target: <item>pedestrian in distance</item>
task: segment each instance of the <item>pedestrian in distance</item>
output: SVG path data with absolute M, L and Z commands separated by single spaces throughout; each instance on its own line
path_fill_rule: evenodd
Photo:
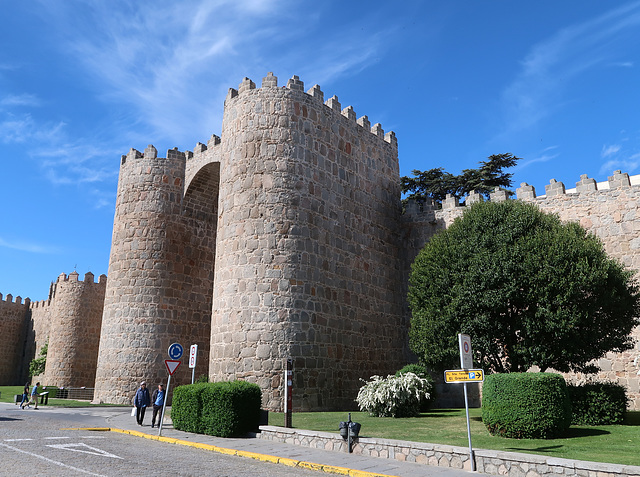
M 38 387 L 40 386 L 40 382 L 37 382 L 32 388 L 29 402 L 27 404 L 27 408 L 31 402 L 34 402 L 34 410 L 38 410 Z
M 145 413 L 146 409 L 150 404 L 151 402 L 149 390 L 147 389 L 145 380 L 140 385 L 140 386 L 136 392 L 134 400 L 134 405 L 136 408 L 136 419 L 139 425 L 142 426 Z
M 28 407 L 29 395 L 29 382 L 27 382 L 24 387 L 23 391 L 22 400 L 20 404 L 20 408 L 24 410 L 25 406 Z
M 151 427 L 154 428 L 158 412 L 160 412 L 160 417 L 158 421 L 158 425 L 160 426 L 160 422 L 162 418 L 162 414 L 161 410 L 163 407 L 165 396 L 164 386 L 161 384 L 159 384 L 157 389 L 153 392 L 152 399 L 153 406 L 152 423 Z

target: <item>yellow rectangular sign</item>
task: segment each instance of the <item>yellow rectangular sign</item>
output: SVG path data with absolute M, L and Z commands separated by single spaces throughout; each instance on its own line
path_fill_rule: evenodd
M 445 383 L 468 382 L 484 382 L 484 373 L 482 369 L 464 369 L 462 370 L 446 370 L 444 374 L 445 379 Z

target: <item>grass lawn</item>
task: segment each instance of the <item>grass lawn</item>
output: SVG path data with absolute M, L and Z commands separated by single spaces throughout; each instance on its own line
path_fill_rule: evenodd
M 93 407 L 118 406 L 111 404 L 106 404 L 94 405 L 87 401 L 81 401 L 65 399 L 60 399 L 50 398 L 48 401 L 48 406 L 65 407 Z M 18 394 L 22 396 L 23 386 L 0 386 L 0 402 L 14 403 L 14 396 Z M 45 406 L 39 404 L 39 406 Z
M 562 458 L 640 466 L 640 412 L 627 412 L 627 422 L 623 425 L 601 426 L 572 426 L 565 438 L 549 439 L 511 439 L 491 436 L 481 421 L 481 409 L 470 409 L 472 444 L 474 449 L 486 449 L 537 454 Z M 362 412 L 352 412 L 352 420 L 362 424 L 361 437 L 374 437 L 468 447 L 467 427 L 464 409 L 436 409 L 415 418 L 376 418 Z M 338 433 L 339 422 L 348 420 L 348 412 L 318 412 L 314 413 L 293 413 L 292 422 L 294 428 Z M 269 425 L 284 426 L 284 413 L 269 413 Z

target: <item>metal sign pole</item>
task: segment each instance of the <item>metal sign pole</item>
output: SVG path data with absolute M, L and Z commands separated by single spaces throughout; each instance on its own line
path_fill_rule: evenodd
M 458 337 L 460 357 L 460 364 L 464 371 L 466 371 L 473 367 L 472 353 L 471 348 L 471 339 L 469 335 L 459 333 Z M 464 395 L 467 426 L 469 449 L 469 456 L 471 464 L 471 470 L 475 471 L 476 469 L 472 446 L 470 425 L 467 386 L 466 380 L 464 383 Z
M 169 374 L 167 386 L 164 399 L 162 411 L 160 419 L 159 429 L 158 432 L 158 436 L 161 436 L 166 406 L 168 399 L 169 392 L 171 379 L 171 374 Z
M 285 428 L 292 428 L 292 374 L 293 362 L 292 358 L 286 358 L 285 375 L 285 381 L 284 385 L 285 391 L 285 404 L 284 408 L 285 412 Z
M 467 382 L 464 382 L 464 394 L 465 402 L 466 418 L 468 435 L 469 453 L 471 464 L 471 470 L 474 471 L 476 470 L 475 461 L 473 453 L 471 435 L 470 426 L 469 409 L 467 389 Z

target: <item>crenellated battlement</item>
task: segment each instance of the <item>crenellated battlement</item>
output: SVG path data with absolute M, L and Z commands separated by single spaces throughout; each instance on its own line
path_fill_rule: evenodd
M 283 88 L 305 94 L 314 100 L 351 121 L 388 143 L 397 149 L 397 139 L 395 133 L 392 131 L 385 133 L 380 123 L 376 123 L 372 127 L 369 120 L 366 115 L 358 118 L 352 106 L 348 106 L 343 109 L 338 99 L 335 95 L 324 101 L 324 94 L 319 85 L 316 84 L 305 93 L 304 90 L 304 82 L 295 74 Z M 239 85 L 237 89 L 230 88 L 225 101 L 225 105 L 229 102 L 249 91 L 259 89 L 269 89 L 278 87 L 278 78 L 270 72 L 262 79 L 262 88 L 256 88 L 256 84 L 250 79 L 245 77 Z
M 186 161 L 187 157 L 187 153 L 180 151 L 176 147 L 167 151 L 166 157 L 158 157 L 158 150 L 151 144 L 146 147 L 143 153 L 132 147 L 127 154 L 121 156 L 121 167 L 132 164 L 135 164 L 137 160 L 142 159 L 151 160 L 155 159 L 160 160 L 179 160 Z
M 65 273 L 61 273 L 57 278 L 56 283 L 65 282 L 71 282 L 88 283 L 92 284 L 97 283 L 102 284 L 106 284 L 107 280 L 107 276 L 104 274 L 100 275 L 97 282 L 95 280 L 95 275 L 91 272 L 87 272 L 84 277 L 84 280 L 79 280 L 79 275 L 75 270 L 67 276 Z
M 0 293 L 0 302 L 22 305 L 23 304 L 23 300 L 21 296 L 16 296 L 14 300 L 14 298 L 12 294 L 7 294 L 5 298 L 3 298 L 3 295 L 4 294 Z M 24 301 L 24 305 L 29 306 L 30 302 L 30 298 L 26 298 Z
M 598 182 L 584 174 L 580 176 L 580 181 L 576 182 L 575 188 L 570 189 L 566 189 L 564 183 L 560 182 L 555 179 L 551 179 L 549 184 L 545 186 L 545 195 L 537 196 L 534 187 L 524 182 L 521 185 L 516 191 L 517 198 L 525 200 L 542 199 L 566 195 L 588 193 L 599 191 L 606 191 L 620 189 L 626 189 L 635 186 L 640 185 L 640 175 L 630 176 L 620 170 L 615 170 L 612 176 L 609 176 L 607 181 Z
M 534 186 L 524 182 L 516 191 L 516 199 L 528 201 L 540 201 L 563 196 L 576 196 L 580 194 L 633 188 L 640 185 L 640 175 L 629 176 L 629 174 L 616 169 L 607 181 L 599 182 L 583 173 L 580 177 L 580 181 L 576 182 L 576 188 L 566 189 L 564 183 L 552 178 L 549 184 L 545 186 L 545 195 L 537 196 Z M 473 190 L 467 197 L 464 204 L 460 204 L 458 198 L 448 194 L 442 202 L 442 206 L 439 210 L 431 200 L 423 202 L 412 199 L 408 200 L 405 209 L 405 221 L 424 221 L 434 217 L 438 212 L 457 209 L 464 210 L 465 207 L 484 200 L 483 196 Z M 497 187 L 490 195 L 490 201 L 503 201 L 508 199 L 508 192 Z

